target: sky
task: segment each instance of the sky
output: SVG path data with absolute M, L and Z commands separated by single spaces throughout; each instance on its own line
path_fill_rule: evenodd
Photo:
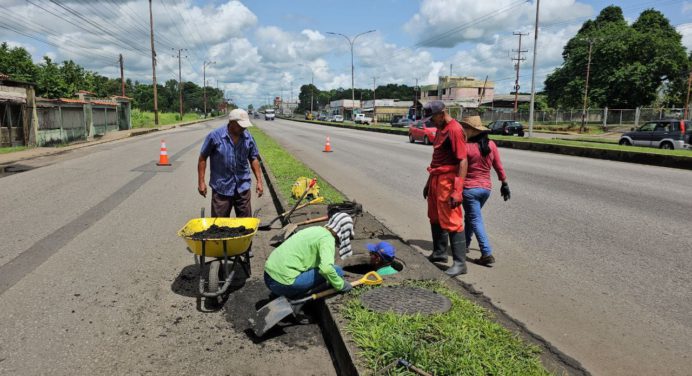
M 372 88 L 373 84 L 433 84 L 443 75 L 468 76 L 495 82 L 495 93 L 510 93 L 514 84 L 514 61 L 519 39 L 513 32 L 528 33 L 522 39 L 523 60 L 520 66 L 520 91 L 530 91 L 536 0 L 340 0 L 214 0 L 152 0 L 157 60 L 157 79 L 159 83 L 178 78 L 177 50 L 182 49 L 182 79 L 202 85 L 206 66 L 207 84 L 224 90 L 227 96 L 240 106 L 267 104 L 272 97 L 297 98 L 300 85 L 312 82 L 321 90 L 351 87 L 351 48 L 345 36 L 352 38 L 360 33 L 376 30 L 357 37 L 353 44 L 355 86 Z M 123 54 L 126 77 L 142 82 L 152 82 L 148 2 L 144 0 L 0 0 L 0 41 L 27 48 L 37 63 L 46 55 L 59 62 L 71 59 L 88 69 L 110 77 L 119 77 L 118 55 Z M 536 86 L 539 91 L 547 75 L 562 63 L 563 46 L 578 30 L 584 21 L 595 18 L 602 8 L 612 4 L 621 7 L 627 20 L 632 23 L 644 9 L 653 8 L 662 12 L 683 36 L 683 43 L 690 52 L 692 45 L 692 0 L 631 0 L 627 1 L 575 0 L 543 0 L 540 4 L 536 73 Z

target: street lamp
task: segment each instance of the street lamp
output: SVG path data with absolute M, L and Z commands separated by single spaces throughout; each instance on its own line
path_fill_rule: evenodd
M 214 61 L 204 61 L 203 68 L 203 75 L 204 85 L 203 89 L 204 103 L 204 118 L 208 117 L 207 116 L 207 106 L 206 87 L 206 83 L 207 85 L 206 78 L 206 67 L 208 66 L 217 63 Z
M 356 40 L 359 36 L 377 31 L 373 29 L 362 33 L 358 34 L 352 38 L 350 38 L 343 34 L 331 32 L 325 32 L 328 34 L 339 35 L 345 38 L 348 42 L 350 46 L 351 52 L 351 63 L 352 83 L 352 117 L 353 115 L 353 106 L 355 101 L 354 88 L 354 74 L 353 51 L 353 47 Z

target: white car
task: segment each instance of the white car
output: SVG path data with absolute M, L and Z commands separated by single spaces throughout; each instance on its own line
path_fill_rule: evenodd
M 343 116 L 341 115 L 334 115 L 333 120 L 331 121 L 336 122 L 343 122 L 344 120 Z
M 366 115 L 364 114 L 360 113 L 355 115 L 354 122 L 357 124 L 363 124 L 368 125 L 372 122 L 372 118 L 364 116 Z

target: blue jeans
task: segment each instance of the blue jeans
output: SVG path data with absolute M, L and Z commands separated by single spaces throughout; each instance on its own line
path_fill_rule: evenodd
M 276 295 L 280 296 L 295 297 L 305 295 L 305 293 L 321 284 L 326 282 L 326 279 L 320 274 L 318 268 L 312 268 L 298 275 L 292 285 L 285 285 L 274 280 L 268 273 L 264 272 L 264 277 L 265 283 L 269 290 Z M 341 267 L 333 265 L 338 275 L 343 277 L 344 273 Z
M 465 230 L 466 244 L 468 248 L 474 233 L 476 236 L 483 256 L 491 255 L 492 251 L 484 225 L 481 209 L 490 196 L 491 191 L 484 188 L 465 188 L 463 191 L 463 201 L 462 201 L 464 212 Z

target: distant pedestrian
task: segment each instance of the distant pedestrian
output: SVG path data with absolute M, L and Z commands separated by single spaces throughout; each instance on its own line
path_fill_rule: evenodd
M 427 200 L 428 206 L 428 216 L 430 221 L 433 240 L 433 251 L 428 259 L 434 262 L 447 262 L 447 234 L 450 240 L 453 259 L 453 265 L 444 272 L 451 276 L 456 276 L 467 272 L 465 261 L 466 249 L 463 215 L 461 206 L 464 182 L 467 168 L 467 154 L 465 136 L 461 125 L 446 112 L 444 103 L 440 101 L 431 101 L 424 106 L 425 117 L 424 122 L 429 121 L 438 129 L 433 144 L 433 152 L 431 164 L 428 168 L 429 178 L 424 188 L 423 195 Z
M 256 192 L 259 198 L 263 193 L 263 186 L 259 163 L 259 152 L 254 139 L 246 129 L 252 125 L 246 111 L 241 109 L 234 109 L 229 114 L 228 123 L 214 130 L 208 134 L 201 149 L 198 161 L 198 192 L 206 198 L 207 192 L 207 186 L 205 182 L 205 175 L 207 160 L 210 159 L 210 176 L 209 185 L 212 189 L 211 206 L 211 217 L 230 217 L 231 212 L 234 208 L 236 217 L 252 217 L 251 198 L 251 188 L 252 182 L 250 170 L 254 173 L 256 181 Z
M 506 175 L 501 162 L 499 152 L 495 143 L 488 138 L 489 129 L 482 125 L 479 115 L 462 118 L 461 124 L 467 137 L 468 171 L 464 182 L 463 199 L 463 206 L 465 214 L 465 240 L 468 247 L 475 233 L 482 255 L 475 263 L 487 266 L 494 263 L 495 261 L 485 228 L 481 210 L 491 194 L 492 184 L 490 174 L 491 168 L 494 168 L 500 181 L 502 182 L 501 193 L 505 201 L 510 200 L 510 192 Z

